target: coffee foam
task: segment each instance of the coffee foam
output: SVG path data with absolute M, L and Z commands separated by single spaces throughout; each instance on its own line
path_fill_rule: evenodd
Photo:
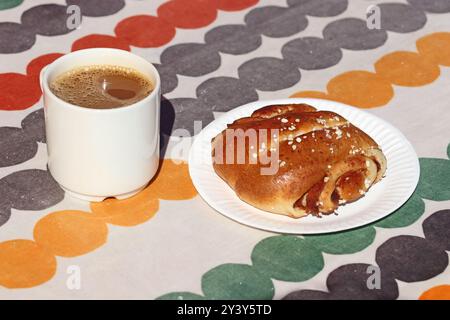
M 57 76 L 55 80 L 50 83 L 50 89 L 56 96 L 69 103 L 88 108 L 103 109 L 123 107 L 134 103 L 144 98 L 150 94 L 153 89 L 153 84 L 148 78 L 135 69 L 111 65 L 93 65 L 76 68 Z M 130 93 L 130 91 L 134 92 L 134 96 L 127 99 L 121 99 L 109 93 L 114 91 L 108 91 L 108 87 L 118 90 L 124 90 Z

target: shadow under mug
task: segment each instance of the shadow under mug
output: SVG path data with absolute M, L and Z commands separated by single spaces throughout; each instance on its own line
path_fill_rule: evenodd
M 144 59 L 127 51 L 107 48 L 96 48 L 76 51 L 61 57 L 43 69 L 40 75 L 40 82 L 43 93 L 48 160 L 48 167 L 52 176 L 68 194 L 81 199 L 91 201 L 101 201 L 108 197 L 122 199 L 132 196 L 145 187 L 155 174 L 159 166 L 160 98 L 160 77 L 155 67 Z M 136 69 L 152 81 L 154 88 L 150 95 L 132 105 L 110 109 L 94 109 L 77 106 L 66 102 L 54 95 L 49 88 L 49 84 L 59 75 L 74 68 L 90 65 L 114 65 Z

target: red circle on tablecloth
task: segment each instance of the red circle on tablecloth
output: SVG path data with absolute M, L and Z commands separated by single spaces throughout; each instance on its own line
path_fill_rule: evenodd
M 176 31 L 175 28 L 166 21 L 158 17 L 146 15 L 139 15 L 137 16 L 130 17 L 119 22 L 115 29 L 115 32 L 118 38 L 123 39 L 131 45 L 138 47 L 159 47 L 171 41 L 175 35 Z
M 3 88 L 0 92 L 0 110 L 23 110 L 35 104 L 40 99 L 41 93 L 38 80 L 34 77 L 16 73 L 4 73 L 0 75 L 0 88 Z
M 218 9 L 225 11 L 238 11 L 252 6 L 258 3 L 260 1 L 258 0 L 218 0 Z
M 157 11 L 159 16 L 170 23 L 174 26 L 180 28 L 187 28 L 185 29 L 197 28 L 209 25 L 217 18 L 217 1 L 205 0 L 193 0 L 189 1 L 181 0 L 172 0 L 160 6 Z
M 115 48 L 130 51 L 130 48 L 127 42 L 123 39 L 117 38 L 113 36 L 97 34 L 93 34 L 81 38 L 75 41 L 72 46 L 72 51 L 90 48 L 99 48 L 97 47 L 106 48 Z
M 47 65 L 51 63 L 58 58 L 64 55 L 65 54 L 59 53 L 51 53 L 49 54 L 43 55 L 36 58 L 29 62 L 27 66 L 27 74 L 33 76 L 39 76 L 41 69 Z

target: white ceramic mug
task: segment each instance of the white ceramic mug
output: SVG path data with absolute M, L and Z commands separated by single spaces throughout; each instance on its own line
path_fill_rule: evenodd
M 122 199 L 132 196 L 146 186 L 158 169 L 159 161 L 160 97 L 160 77 L 155 67 L 144 59 L 127 51 L 107 48 L 96 48 L 77 51 L 61 57 L 43 69 L 40 76 L 41 86 L 43 92 L 48 156 L 48 167 L 53 177 L 66 192 L 78 198 L 91 201 L 100 201 L 108 197 Z M 149 96 L 129 106 L 110 109 L 94 109 L 77 106 L 63 101 L 51 92 L 49 85 L 55 77 L 71 69 L 82 66 L 103 64 L 122 66 L 136 69 L 152 81 L 154 89 Z

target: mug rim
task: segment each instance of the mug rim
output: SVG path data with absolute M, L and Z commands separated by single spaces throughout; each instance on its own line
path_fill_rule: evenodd
M 129 109 L 138 107 L 141 104 L 150 101 L 159 95 L 161 83 L 159 72 L 153 64 L 144 58 L 127 50 L 112 48 L 90 48 L 88 49 L 82 49 L 64 55 L 58 58 L 43 68 L 40 75 L 40 83 L 43 94 L 48 94 L 66 107 L 79 110 L 85 112 L 91 112 L 95 113 L 102 112 L 124 112 Z M 105 52 L 130 55 L 134 58 L 140 60 L 149 65 L 155 77 L 156 82 L 152 91 L 149 95 L 140 100 L 129 105 L 113 108 L 89 108 L 70 103 L 55 95 L 50 89 L 48 82 L 48 76 L 51 69 L 55 67 L 55 65 L 63 63 L 67 60 L 72 58 L 75 55 L 87 52 L 87 51 L 94 52 Z M 87 63 L 86 66 L 92 65 Z M 140 72 L 142 71 L 135 69 Z

